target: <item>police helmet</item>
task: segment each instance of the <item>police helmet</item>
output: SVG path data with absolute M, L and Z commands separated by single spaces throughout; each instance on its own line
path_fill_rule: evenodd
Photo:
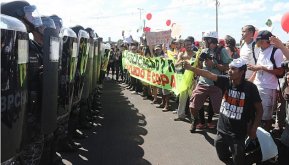
M 38 28 L 38 30 L 42 35 L 44 33 L 44 29 L 47 28 L 51 28 L 56 29 L 56 27 L 53 20 L 50 18 L 46 16 L 42 16 L 41 18 L 43 25 Z
M 75 32 L 78 36 L 78 34 L 80 30 L 84 30 L 84 28 L 82 26 L 78 25 L 75 26 L 70 28 Z
M 11 1 L 13 2 L 2 3 L 1 6 L 1 13 L 10 16 L 20 19 L 25 24 L 30 28 L 29 32 L 38 27 L 42 25 L 42 22 L 40 17 L 36 9 L 36 6 L 32 5 L 25 1 Z
M 96 33 L 95 35 L 94 30 L 89 27 L 84 30 L 89 33 L 90 38 L 94 39 L 95 37 L 96 39 Z
M 62 18 L 61 18 L 58 16 L 54 14 L 54 15 L 49 16 L 49 18 L 51 18 L 54 22 L 56 28 L 60 33 L 61 28 L 62 30 L 63 25 Z

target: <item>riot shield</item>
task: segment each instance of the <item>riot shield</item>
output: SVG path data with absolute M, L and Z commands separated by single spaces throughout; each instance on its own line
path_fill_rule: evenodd
M 44 30 L 44 34 L 43 55 L 43 72 L 42 79 L 43 77 L 42 88 L 42 101 L 41 110 L 42 108 L 41 117 L 41 128 L 44 134 L 48 134 L 53 132 L 56 129 L 57 125 L 57 107 L 58 85 L 58 67 L 59 57 L 60 43 L 60 39 L 56 30 L 51 28 L 47 28 Z
M 74 88 L 74 82 L 75 74 L 77 63 L 77 53 L 78 49 L 77 44 L 77 37 L 74 31 L 69 28 L 63 28 L 60 33 L 61 41 L 61 55 L 59 64 L 60 64 L 59 74 L 58 93 L 58 104 L 57 119 L 58 121 L 68 116 L 71 110 Z
M 4 15 L 1 14 L 1 20 L 0 24 L 1 32 L 1 162 L 7 161 L 16 155 L 20 150 L 20 146 L 21 144 L 23 123 L 25 111 L 27 110 L 28 97 L 27 82 L 28 45 L 28 41 L 29 37 L 25 26 L 22 22 L 15 18 Z
M 97 61 L 97 84 L 99 84 L 100 76 L 101 64 L 102 58 L 102 54 L 101 56 L 102 50 L 104 48 L 101 47 L 102 43 L 102 38 L 98 38 L 98 53 L 97 58 L 98 56 Z
M 91 88 L 92 81 L 93 65 L 94 48 L 94 42 L 92 38 L 90 38 L 89 41 L 89 54 L 88 56 L 86 70 L 84 76 L 84 82 L 82 95 L 81 97 L 83 100 L 88 99 L 88 98 L 91 93 L 92 86 Z
M 98 40 L 94 40 L 93 48 L 94 50 L 93 64 L 92 79 L 92 83 L 91 88 L 92 86 L 92 91 L 96 90 L 97 84 L 97 79 L 98 75 L 96 74 L 98 74 L 97 70 L 98 64 Z
M 74 92 L 73 105 L 78 104 L 81 99 L 83 89 L 87 63 L 88 59 L 89 49 L 89 35 L 86 31 L 82 30 L 79 30 L 78 37 L 78 59 L 76 71 L 75 76 Z

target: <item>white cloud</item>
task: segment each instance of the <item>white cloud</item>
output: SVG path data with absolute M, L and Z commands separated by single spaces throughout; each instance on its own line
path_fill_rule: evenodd
M 276 12 L 284 10 L 288 10 L 289 6 L 289 2 L 284 3 L 286 2 L 277 2 L 277 3 L 273 5 L 272 10 L 272 11 Z

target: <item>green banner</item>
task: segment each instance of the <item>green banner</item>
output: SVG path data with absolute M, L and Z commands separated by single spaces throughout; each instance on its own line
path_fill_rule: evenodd
M 180 92 L 184 90 L 191 89 L 194 80 L 194 76 L 193 72 L 189 71 L 185 71 L 184 74 L 179 74 L 175 72 L 175 65 L 173 60 L 159 57 L 148 58 L 128 51 L 124 51 L 122 60 L 124 68 L 125 68 L 129 71 L 130 75 L 144 82 L 157 87 L 162 88 L 173 91 L 177 96 Z

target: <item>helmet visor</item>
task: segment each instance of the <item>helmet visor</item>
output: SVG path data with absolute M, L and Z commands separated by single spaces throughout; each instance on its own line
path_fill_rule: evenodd
M 55 25 L 53 20 L 47 17 L 41 17 L 42 23 L 42 25 L 38 27 L 39 32 L 42 34 L 44 34 L 44 30 L 45 28 L 49 28 L 56 29 Z
M 54 22 L 56 27 L 57 28 L 61 29 L 63 25 L 62 19 L 60 17 L 56 16 L 50 16 L 51 20 L 52 18 Z
M 36 9 L 36 6 L 32 5 L 28 6 L 26 6 L 24 7 L 25 17 L 27 20 L 28 21 L 36 27 L 38 27 L 42 25 L 42 23 L 41 18 Z

